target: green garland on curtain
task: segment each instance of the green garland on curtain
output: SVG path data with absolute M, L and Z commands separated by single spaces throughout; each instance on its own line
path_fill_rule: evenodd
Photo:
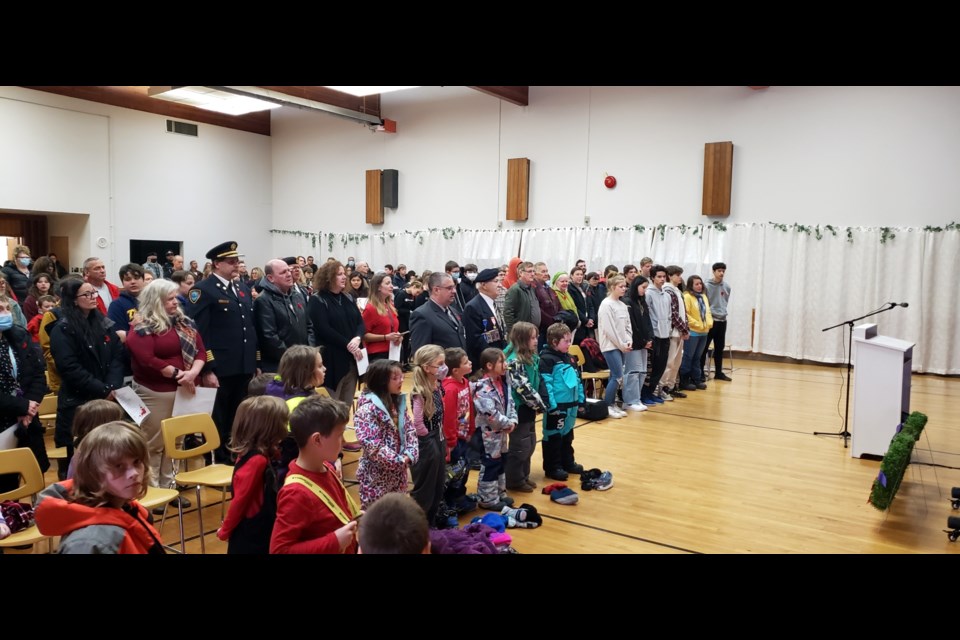
M 316 249 L 319 233 L 299 230 L 269 229 L 269 232 L 273 234 L 287 235 L 291 235 L 299 237 L 309 238 L 311 241 L 311 246 Z
M 871 493 L 868 500 L 877 510 L 884 511 L 889 508 L 899 488 L 911 457 L 912 451 L 922 432 L 927 421 L 927 416 L 919 412 L 912 412 L 893 438 L 881 464 L 880 470 L 877 477 L 873 483 Z
M 413 236 L 421 247 L 429 233 L 440 233 L 445 240 L 451 240 L 464 231 L 499 231 L 492 229 L 475 230 L 458 227 L 447 227 L 439 228 L 431 227 L 424 230 L 408 230 L 385 232 L 375 234 L 322 232 L 318 233 L 301 231 L 272 229 L 272 233 L 309 237 L 315 248 L 319 236 L 326 235 L 328 251 L 332 253 L 335 244 L 338 239 L 345 249 L 350 242 L 356 245 L 376 236 L 383 244 L 402 235 Z M 639 233 L 644 233 L 649 229 L 659 236 L 661 241 L 665 240 L 666 231 L 676 229 L 684 236 L 689 230 L 694 237 L 702 237 L 707 229 L 726 233 L 729 225 L 717 220 L 708 225 L 701 224 L 695 225 L 682 224 L 678 225 L 659 224 L 651 227 L 641 224 L 635 224 L 628 227 L 613 226 L 605 229 L 617 232 L 632 230 Z M 849 244 L 854 242 L 854 227 L 843 227 L 835 225 L 810 225 L 771 222 L 765 223 L 778 231 L 804 233 L 821 241 L 828 234 L 837 238 L 842 229 Z M 880 244 L 885 244 L 896 238 L 896 229 L 891 227 L 878 227 Z M 936 232 L 960 230 L 960 223 L 952 222 L 943 227 L 928 225 L 922 229 L 928 232 Z M 577 230 L 582 227 L 550 227 L 528 230 L 537 231 Z M 600 231 L 604 228 L 593 228 Z M 529 229 L 518 229 L 522 232 Z

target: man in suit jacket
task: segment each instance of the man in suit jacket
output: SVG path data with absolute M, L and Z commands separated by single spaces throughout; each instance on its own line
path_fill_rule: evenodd
M 225 242 L 211 249 L 205 256 L 214 264 L 211 276 L 200 281 L 188 292 L 185 311 L 195 322 L 207 349 L 206 358 L 213 375 L 211 382 L 204 378 L 204 386 L 219 386 L 212 415 L 221 437 L 221 446 L 215 453 L 215 462 L 230 463 L 230 455 L 226 447 L 229 440 L 237 407 L 247 395 L 247 385 L 254 374 L 260 374 L 260 357 L 254 320 L 253 299 L 247 285 L 236 279 L 239 271 L 239 256 L 236 242 Z
M 479 366 L 481 352 L 489 346 L 505 350 L 507 343 L 503 321 L 495 307 L 498 286 L 496 280 L 500 270 L 491 268 L 479 272 L 475 280 L 477 295 L 468 302 L 464 310 L 463 319 L 467 344 L 467 353 L 476 370 Z
M 445 348 L 455 347 L 466 348 L 466 342 L 462 320 L 455 312 L 452 305 L 456 296 L 456 285 L 449 274 L 436 272 L 430 275 L 428 283 L 431 298 L 411 314 L 410 324 L 411 328 L 411 347 L 414 354 L 422 345 L 435 344 Z

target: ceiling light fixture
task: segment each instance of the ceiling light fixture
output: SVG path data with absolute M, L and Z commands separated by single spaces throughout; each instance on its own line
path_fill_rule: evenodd
M 280 103 L 268 100 L 238 94 L 206 86 L 151 86 L 148 90 L 148 96 L 203 109 L 236 116 L 281 107 Z
M 364 97 L 370 95 L 379 94 L 415 88 L 419 88 L 419 86 L 325 86 L 327 88 L 346 93 L 359 97 Z

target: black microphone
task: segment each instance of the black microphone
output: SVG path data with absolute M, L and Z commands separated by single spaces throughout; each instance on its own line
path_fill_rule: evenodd
M 905 308 L 906 308 L 910 305 L 908 303 L 904 302 L 898 304 L 894 302 L 894 306 L 899 306 Z

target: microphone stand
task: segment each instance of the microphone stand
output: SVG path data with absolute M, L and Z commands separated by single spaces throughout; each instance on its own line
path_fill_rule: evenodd
M 845 325 L 849 327 L 846 357 L 846 394 L 843 430 L 837 433 L 829 432 L 814 432 L 813 435 L 824 435 L 836 437 L 842 437 L 844 442 L 844 449 L 848 448 L 848 440 L 851 436 L 848 427 L 850 392 L 850 383 L 852 367 L 852 333 L 855 322 L 890 310 L 900 305 L 896 303 L 890 302 L 885 307 L 862 316 L 848 320 L 826 328 L 822 329 L 822 333 Z

